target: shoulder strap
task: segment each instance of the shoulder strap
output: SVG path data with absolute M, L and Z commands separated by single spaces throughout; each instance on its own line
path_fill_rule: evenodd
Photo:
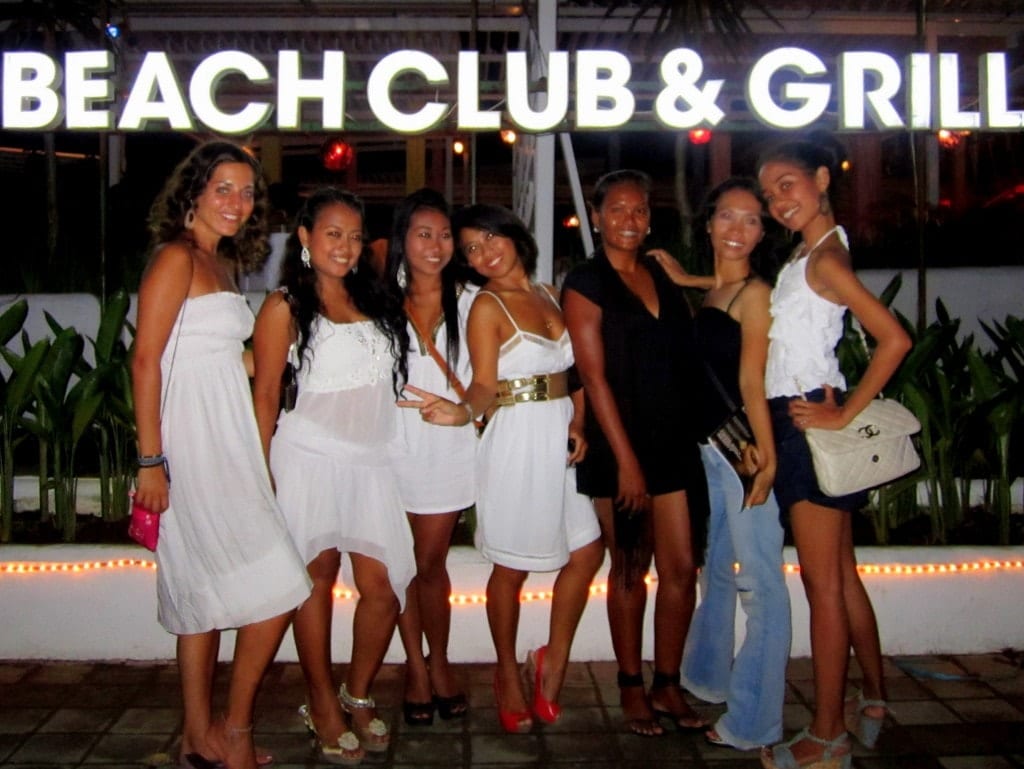
M 729 302 L 724 311 L 728 313 L 734 303 L 743 292 L 755 276 L 752 274 L 747 276 L 740 288 L 736 292 Z
M 736 412 L 739 408 L 735 403 L 715 373 L 711 365 L 703 358 L 702 363 L 709 378 L 723 400 L 724 404 L 730 413 Z
M 543 283 L 537 284 L 541 287 L 543 291 L 555 306 L 557 308 L 561 311 L 561 308 L 557 298 L 553 295 L 550 289 L 547 285 Z
M 434 343 L 432 335 L 424 333 L 414 319 L 413 315 L 409 312 L 408 299 L 406 299 L 406 316 L 429 354 L 444 374 L 450 385 L 463 401 L 466 396 L 466 390 L 447 362 L 440 353 Z
M 477 295 L 487 295 L 493 297 L 498 303 L 517 332 L 522 332 L 512 315 L 501 298 L 494 292 L 487 290 L 480 290 Z

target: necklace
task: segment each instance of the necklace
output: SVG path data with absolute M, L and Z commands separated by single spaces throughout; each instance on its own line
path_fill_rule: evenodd
M 546 289 L 545 289 L 539 284 L 531 282 L 530 287 L 530 292 L 535 295 L 538 293 L 550 299 L 550 294 L 549 296 Z M 550 331 L 553 327 L 553 321 L 545 318 L 543 321 L 543 326 L 546 331 Z

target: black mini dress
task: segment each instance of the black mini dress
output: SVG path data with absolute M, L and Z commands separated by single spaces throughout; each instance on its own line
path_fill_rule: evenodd
M 707 494 L 698 446 L 702 364 L 695 346 L 690 308 L 682 289 L 671 282 L 653 258 L 643 257 L 643 263 L 654 279 L 659 303 L 659 316 L 652 315 L 640 299 L 626 286 L 601 250 L 590 260 L 575 267 L 565 278 L 563 291 L 575 291 L 601 308 L 605 374 L 627 434 L 643 471 L 649 494 L 658 495 L 681 490 L 695 490 Z M 585 433 L 589 446 L 585 459 L 577 466 L 577 486 L 580 493 L 599 498 L 613 498 L 617 492 L 617 462 L 588 402 Z

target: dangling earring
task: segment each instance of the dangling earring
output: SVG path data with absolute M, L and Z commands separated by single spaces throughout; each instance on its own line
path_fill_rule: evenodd
M 194 206 L 190 206 L 184 217 L 183 225 L 186 230 L 192 230 L 194 226 L 196 217 Z
M 350 271 L 353 274 L 357 274 L 359 265 L 358 260 L 352 267 Z
M 832 210 L 827 192 L 822 192 L 819 198 L 819 212 L 823 215 L 827 216 L 831 214 Z
M 300 259 L 304 267 L 310 268 L 311 264 L 311 255 L 309 250 L 307 246 L 302 246 L 300 253 Z
M 646 234 L 649 235 L 651 234 L 651 227 L 649 226 L 646 231 Z
M 599 234 L 600 232 L 599 226 L 595 225 L 592 228 L 594 233 Z
M 401 289 L 406 289 L 408 284 L 408 271 L 404 260 L 399 266 L 396 272 L 396 282 Z

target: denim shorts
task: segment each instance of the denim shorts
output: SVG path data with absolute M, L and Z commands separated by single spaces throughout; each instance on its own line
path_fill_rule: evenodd
M 849 512 L 857 512 L 867 504 L 868 496 L 866 491 L 835 497 L 826 495 L 818 486 L 810 450 L 804 434 L 795 425 L 788 412 L 789 403 L 801 396 L 785 396 L 769 399 L 769 407 L 777 450 L 777 471 L 773 488 L 780 508 L 786 517 L 793 504 L 805 500 L 817 505 Z M 803 395 L 808 401 L 821 402 L 826 398 L 824 389 L 816 389 Z M 842 404 L 844 393 L 838 390 L 834 390 L 837 403 Z

